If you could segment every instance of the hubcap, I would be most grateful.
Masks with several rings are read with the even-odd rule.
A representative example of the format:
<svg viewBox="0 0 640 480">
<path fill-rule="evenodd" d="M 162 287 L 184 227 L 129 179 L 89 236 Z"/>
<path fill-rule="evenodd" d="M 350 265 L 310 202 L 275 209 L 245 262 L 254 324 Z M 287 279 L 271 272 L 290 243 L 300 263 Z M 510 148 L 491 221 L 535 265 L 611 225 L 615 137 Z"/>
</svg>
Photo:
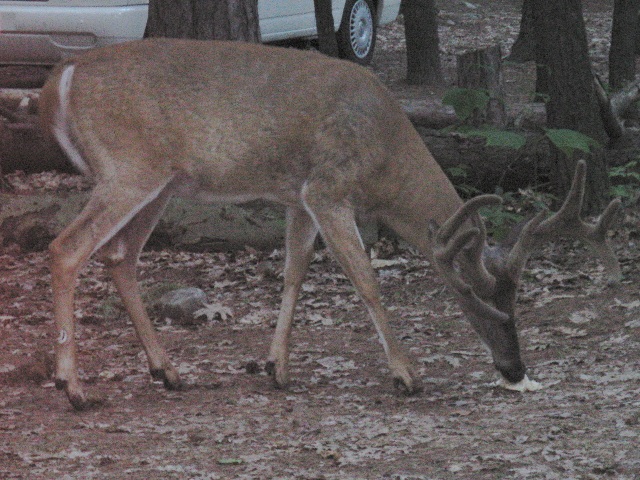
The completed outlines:
<svg viewBox="0 0 640 480">
<path fill-rule="evenodd" d="M 358 0 L 354 5 L 351 11 L 349 26 L 349 30 L 350 40 L 353 51 L 358 58 L 365 58 L 370 51 L 373 40 L 373 28 L 374 22 L 372 13 L 368 5 L 365 0 Z"/>
</svg>

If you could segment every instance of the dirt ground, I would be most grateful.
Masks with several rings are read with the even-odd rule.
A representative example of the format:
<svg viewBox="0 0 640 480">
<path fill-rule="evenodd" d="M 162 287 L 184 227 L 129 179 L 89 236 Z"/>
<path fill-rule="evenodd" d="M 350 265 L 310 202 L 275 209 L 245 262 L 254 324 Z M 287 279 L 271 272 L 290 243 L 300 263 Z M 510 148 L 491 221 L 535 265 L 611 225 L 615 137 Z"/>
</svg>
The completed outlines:
<svg viewBox="0 0 640 480">
<path fill-rule="evenodd" d="M 0 475 L 4 479 L 459 479 L 639 479 L 640 475 L 640 321 L 638 246 L 640 227 L 637 205 L 629 207 L 611 238 L 623 266 L 624 280 L 619 286 L 606 287 L 600 266 L 581 246 L 552 243 L 534 255 L 525 274 L 518 310 L 523 355 L 531 376 L 546 387 L 538 392 L 518 393 L 497 388 L 491 360 L 428 261 L 405 247 L 377 246 L 391 262 L 378 270 L 386 305 L 393 311 L 395 332 L 412 353 L 424 382 L 424 392 L 407 398 L 394 390 L 374 328 L 345 277 L 324 250 L 318 252 L 301 297 L 292 341 L 292 386 L 286 391 L 275 389 L 263 368 L 274 327 L 281 291 L 282 251 L 258 252 L 249 249 L 231 253 L 144 252 L 138 273 L 149 301 L 161 290 L 185 285 L 204 289 L 211 303 L 230 308 L 232 316 L 186 327 L 156 316 L 156 327 L 188 386 L 183 392 L 169 392 L 148 376 L 146 361 L 129 322 L 101 265 L 92 262 L 80 278 L 77 303 L 81 375 L 89 392 L 104 399 L 103 405 L 85 412 L 75 412 L 51 380 L 53 334 L 47 254 L 43 252 L 25 253 L 7 245 L 0 250 Z M 507 49 L 518 32 L 519 2 L 464 1 L 441 2 L 441 39 L 447 73 L 452 71 L 452 55 L 472 46 L 499 40 Z M 430 94 L 428 89 L 409 89 L 400 82 L 404 73 L 401 24 L 382 29 L 375 67 L 392 89 L 403 95 Z M 604 58 L 612 2 L 589 2 L 587 16 L 595 62 Z"/>
</svg>

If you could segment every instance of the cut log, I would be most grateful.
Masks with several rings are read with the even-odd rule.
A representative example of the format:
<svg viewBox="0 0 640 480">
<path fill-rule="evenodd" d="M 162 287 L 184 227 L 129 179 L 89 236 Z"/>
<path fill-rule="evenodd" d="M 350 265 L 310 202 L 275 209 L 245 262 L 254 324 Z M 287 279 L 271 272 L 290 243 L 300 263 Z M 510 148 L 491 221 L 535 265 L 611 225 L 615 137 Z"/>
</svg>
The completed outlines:
<svg viewBox="0 0 640 480">
<path fill-rule="evenodd" d="M 71 165 L 56 143 L 43 135 L 39 128 L 37 112 L 37 92 L 32 90 L 3 90 L 0 95 L 0 171 L 7 173 L 20 170 L 31 173 L 53 170 L 69 172 L 73 171 Z"/>
</svg>

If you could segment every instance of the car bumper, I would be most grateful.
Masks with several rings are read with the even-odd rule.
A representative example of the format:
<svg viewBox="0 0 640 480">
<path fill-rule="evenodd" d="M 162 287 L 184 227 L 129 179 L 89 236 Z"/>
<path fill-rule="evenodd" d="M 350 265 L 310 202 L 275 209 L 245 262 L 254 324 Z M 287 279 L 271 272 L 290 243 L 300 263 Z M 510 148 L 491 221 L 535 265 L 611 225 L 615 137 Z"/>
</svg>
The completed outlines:
<svg viewBox="0 0 640 480">
<path fill-rule="evenodd" d="M 147 5 L 142 5 L 116 7 L 61 7 L 53 8 L 44 15 L 42 9 L 37 7 L 0 7 L 0 64 L 53 64 L 68 56 L 100 46 L 143 38 L 147 17 Z M 48 31 L 47 25 L 55 25 L 55 32 Z"/>
</svg>

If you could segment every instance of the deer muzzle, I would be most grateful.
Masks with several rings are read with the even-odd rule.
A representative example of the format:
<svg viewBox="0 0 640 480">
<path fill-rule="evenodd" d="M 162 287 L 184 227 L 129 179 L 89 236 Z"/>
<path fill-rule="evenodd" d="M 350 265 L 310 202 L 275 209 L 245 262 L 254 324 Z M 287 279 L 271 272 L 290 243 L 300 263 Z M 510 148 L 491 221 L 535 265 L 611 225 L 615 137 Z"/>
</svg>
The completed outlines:
<svg viewBox="0 0 640 480">
<path fill-rule="evenodd" d="M 526 367 L 519 359 L 515 361 L 498 361 L 494 360 L 494 364 L 496 368 L 508 382 L 512 383 L 516 383 L 522 380 L 525 376 L 526 372 Z"/>
</svg>

